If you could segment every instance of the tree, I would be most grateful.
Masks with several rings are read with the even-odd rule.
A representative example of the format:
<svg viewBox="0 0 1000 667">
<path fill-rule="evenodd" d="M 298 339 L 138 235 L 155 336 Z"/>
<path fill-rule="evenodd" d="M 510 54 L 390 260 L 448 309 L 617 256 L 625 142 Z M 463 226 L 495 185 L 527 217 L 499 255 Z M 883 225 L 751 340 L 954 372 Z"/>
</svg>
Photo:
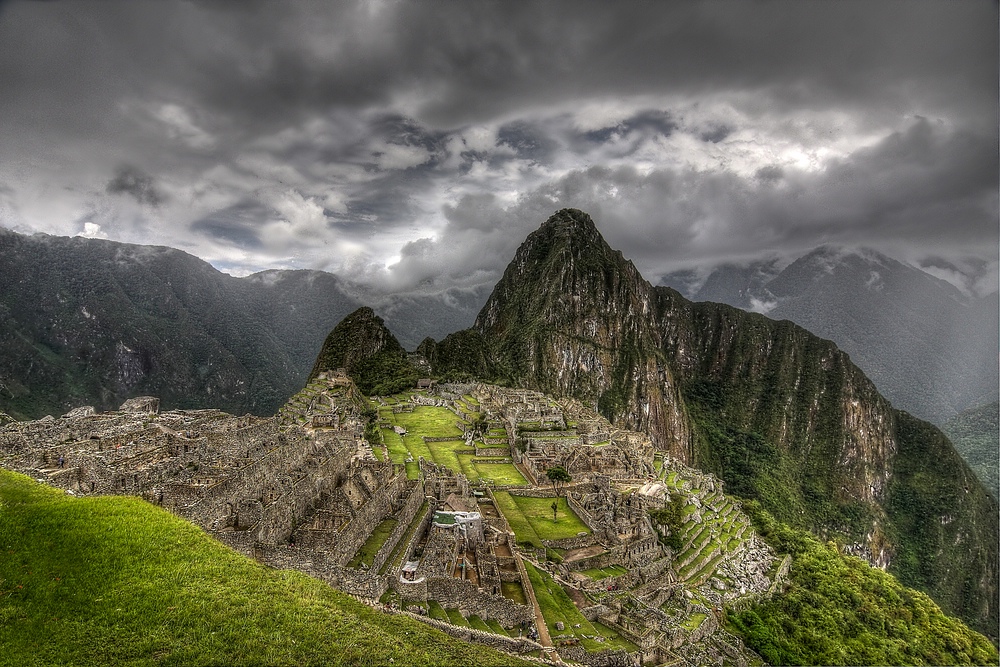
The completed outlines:
<svg viewBox="0 0 1000 667">
<path fill-rule="evenodd" d="M 489 431 L 489 422 L 485 417 L 480 416 L 472 422 L 469 429 L 474 438 L 477 437 L 483 437 Z"/>
<path fill-rule="evenodd" d="M 552 484 L 558 495 L 558 488 L 561 483 L 567 483 L 573 480 L 568 472 L 561 466 L 555 466 L 546 470 L 546 476 Z"/>
<path fill-rule="evenodd" d="M 558 501 L 554 500 L 551 505 L 551 507 L 553 511 L 553 518 L 554 522 L 557 522 L 557 520 Z"/>
</svg>

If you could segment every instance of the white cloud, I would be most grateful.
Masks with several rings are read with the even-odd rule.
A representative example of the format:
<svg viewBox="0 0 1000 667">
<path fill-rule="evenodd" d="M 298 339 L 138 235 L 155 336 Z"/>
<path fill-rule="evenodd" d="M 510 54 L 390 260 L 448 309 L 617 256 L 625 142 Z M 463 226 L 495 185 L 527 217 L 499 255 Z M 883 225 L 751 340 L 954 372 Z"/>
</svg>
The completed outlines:
<svg viewBox="0 0 1000 667">
<path fill-rule="evenodd" d="M 433 155 L 424 148 L 419 146 L 384 143 L 373 148 L 372 157 L 381 170 L 402 170 L 418 166 L 427 163 Z"/>
<path fill-rule="evenodd" d="M 214 137 L 196 124 L 187 109 L 177 104 L 170 103 L 161 105 L 153 110 L 153 115 L 167 127 L 168 135 L 172 138 L 180 139 L 193 149 L 207 149 L 213 147 L 216 142 Z"/>
<path fill-rule="evenodd" d="M 84 230 L 76 235 L 78 236 L 87 238 L 104 239 L 109 239 L 108 234 L 102 230 L 101 225 L 91 222 L 86 222 L 84 225 Z"/>
</svg>

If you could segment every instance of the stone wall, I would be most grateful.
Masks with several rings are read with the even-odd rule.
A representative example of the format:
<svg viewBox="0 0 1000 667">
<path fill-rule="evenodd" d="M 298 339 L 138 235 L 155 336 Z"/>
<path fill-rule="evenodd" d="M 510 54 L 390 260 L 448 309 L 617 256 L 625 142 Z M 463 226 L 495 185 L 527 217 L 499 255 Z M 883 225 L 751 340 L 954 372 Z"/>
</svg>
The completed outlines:
<svg viewBox="0 0 1000 667">
<path fill-rule="evenodd" d="M 379 571 L 389 557 L 415 517 L 424 500 L 421 485 L 415 484 L 409 494 L 403 506 L 397 514 L 398 522 L 384 544 L 375 556 L 370 571 Z M 394 572 L 388 574 L 395 576 Z"/>
<path fill-rule="evenodd" d="M 543 539 L 542 542 L 546 547 L 554 548 L 573 549 L 583 548 L 591 546 L 598 542 L 597 536 L 591 532 L 585 535 L 566 538 L 554 539 L 553 540 Z"/>
<path fill-rule="evenodd" d="M 531 622 L 534 618 L 533 607 L 518 604 L 503 596 L 481 592 L 476 585 L 468 581 L 455 578 L 434 577 L 427 580 L 427 598 L 437 601 L 442 607 L 459 609 L 466 615 L 477 615 L 484 619 L 496 620 L 505 627 L 514 627 L 524 622 Z"/>
<path fill-rule="evenodd" d="M 330 558 L 324 551 L 306 550 L 295 546 L 283 545 L 258 545 L 254 550 L 254 556 L 260 561 L 272 567 L 283 569 L 295 569 L 319 578 L 341 591 L 371 601 L 377 601 L 390 587 L 389 577 L 343 567 Z"/>
<path fill-rule="evenodd" d="M 404 611 L 393 612 L 413 618 L 438 629 L 453 637 L 466 641 L 488 646 L 503 651 L 511 653 L 524 653 L 541 650 L 543 645 L 526 638 L 513 638 L 472 628 L 458 626 L 442 621 Z"/>
<path fill-rule="evenodd" d="M 505 446 L 503 447 L 481 447 L 477 446 L 475 449 L 475 456 L 496 457 L 505 457 L 509 458 L 511 453 L 509 448 Z"/>
<path fill-rule="evenodd" d="M 391 514 L 394 501 L 402 495 L 407 484 L 405 472 L 399 472 L 383 487 L 366 500 L 361 506 L 356 508 L 354 517 L 338 531 L 335 543 L 329 547 L 337 562 L 342 565 L 346 564 L 361 547 L 381 521 Z"/>
<path fill-rule="evenodd" d="M 581 646 L 562 646 L 557 649 L 561 658 L 567 660 L 594 667 L 639 667 L 641 663 L 638 653 L 631 654 L 623 650 L 613 650 L 594 652 L 590 652 Z"/>
</svg>

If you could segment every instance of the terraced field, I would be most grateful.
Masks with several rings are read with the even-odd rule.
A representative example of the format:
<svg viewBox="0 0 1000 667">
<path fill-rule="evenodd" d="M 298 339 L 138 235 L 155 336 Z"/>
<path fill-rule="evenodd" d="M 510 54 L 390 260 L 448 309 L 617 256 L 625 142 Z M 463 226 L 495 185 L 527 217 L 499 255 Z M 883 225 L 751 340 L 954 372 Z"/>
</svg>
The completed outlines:
<svg viewBox="0 0 1000 667">
<path fill-rule="evenodd" d="M 555 644 L 568 639 L 577 640 L 586 649 L 592 651 L 611 649 L 623 649 L 627 651 L 634 651 L 638 648 L 631 642 L 625 639 L 612 629 L 598 622 L 591 623 L 579 611 L 561 585 L 550 577 L 545 571 L 537 569 L 529 563 L 525 563 L 526 570 L 548 630 Z M 560 631 L 556 629 L 556 622 L 563 622 L 564 630 Z"/>
<path fill-rule="evenodd" d="M 524 486 L 529 484 L 508 458 L 496 457 L 476 457 L 474 449 L 467 447 L 460 427 L 461 419 L 448 408 L 429 406 L 417 406 L 410 412 L 393 413 L 391 404 L 380 409 L 380 419 L 406 430 L 406 434 L 401 436 L 391 429 L 381 429 L 391 462 L 406 465 L 408 479 L 416 479 L 418 475 L 418 461 L 420 457 L 465 475 L 472 484 L 481 480 L 495 485 Z M 425 442 L 425 438 L 455 437 L 455 439 L 437 442 Z M 470 396 L 463 405 L 463 410 L 469 412 L 479 407 L 469 403 Z M 474 411 L 473 419 L 480 414 Z"/>
</svg>

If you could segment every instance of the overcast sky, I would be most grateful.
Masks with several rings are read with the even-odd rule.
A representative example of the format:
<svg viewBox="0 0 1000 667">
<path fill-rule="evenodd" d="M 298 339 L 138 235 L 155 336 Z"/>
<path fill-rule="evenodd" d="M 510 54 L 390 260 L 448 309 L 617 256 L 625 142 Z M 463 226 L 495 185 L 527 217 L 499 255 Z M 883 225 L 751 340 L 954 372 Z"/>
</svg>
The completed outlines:
<svg viewBox="0 0 1000 667">
<path fill-rule="evenodd" d="M 589 212 L 610 244 L 624 252 L 653 283 L 664 271 L 778 252 L 801 252 L 825 242 L 872 246 L 946 274 L 956 267 L 996 290 L 998 235 L 998 18 L 995 1 L 929 2 L 546 2 L 158 2 L 11 2 L 0 4 L 0 225 L 22 232 L 88 236 L 182 248 L 237 276 L 267 268 L 319 268 L 397 292 L 494 283 L 524 237 L 558 208 L 572 206 Z"/>
</svg>

